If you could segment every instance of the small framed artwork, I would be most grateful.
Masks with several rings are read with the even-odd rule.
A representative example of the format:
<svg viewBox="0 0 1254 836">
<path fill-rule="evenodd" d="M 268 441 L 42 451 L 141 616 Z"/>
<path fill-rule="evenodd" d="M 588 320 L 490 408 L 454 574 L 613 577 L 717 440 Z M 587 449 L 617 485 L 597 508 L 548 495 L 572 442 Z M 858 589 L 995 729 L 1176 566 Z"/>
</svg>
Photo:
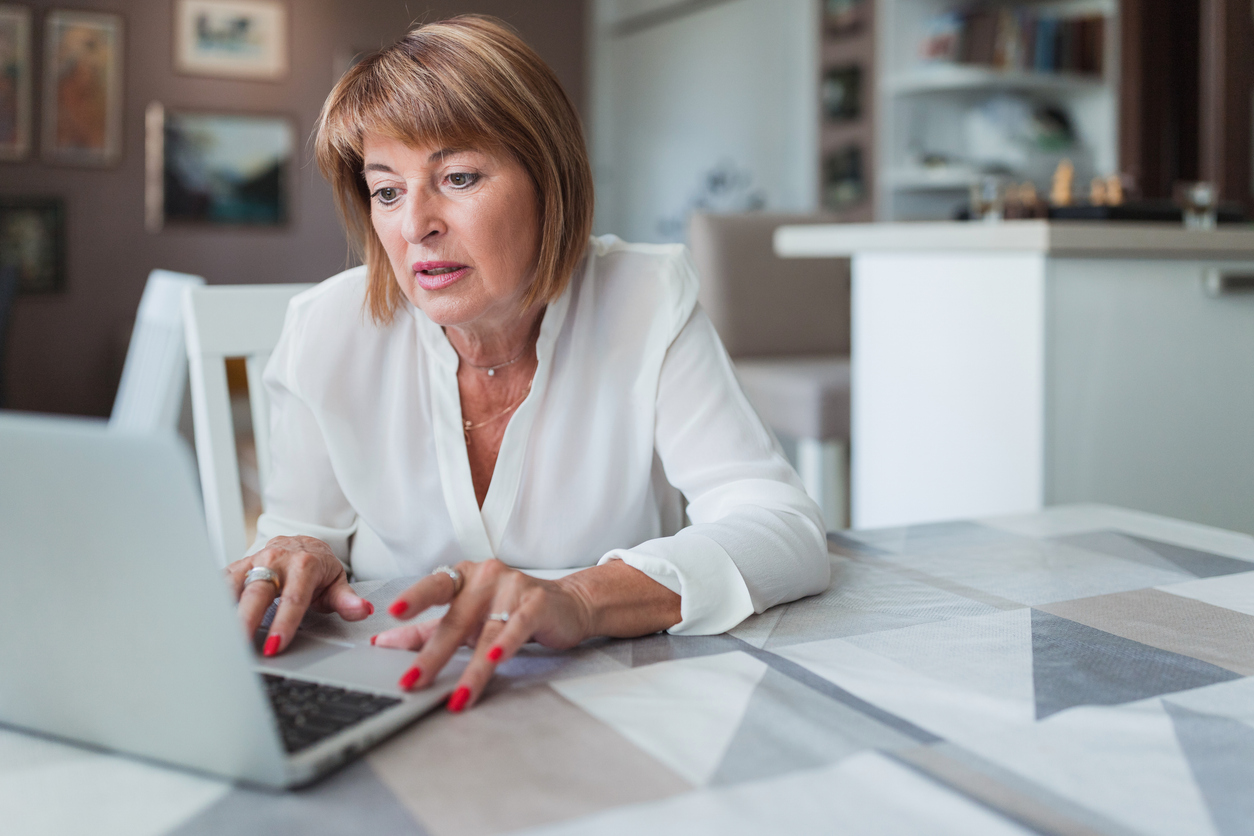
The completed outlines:
<svg viewBox="0 0 1254 836">
<path fill-rule="evenodd" d="M 822 85 L 822 95 L 824 111 L 827 119 L 834 121 L 848 121 L 857 119 L 861 113 L 861 67 L 855 64 L 829 69 L 824 75 Z"/>
<path fill-rule="evenodd" d="M 21 160 L 29 153 L 31 138 L 31 112 L 32 76 L 31 41 L 31 11 L 23 6 L 0 4 L 0 161 Z"/>
<path fill-rule="evenodd" d="M 64 201 L 59 198 L 37 197 L 2 197 L 0 201 L 0 265 L 16 267 L 18 275 L 18 292 L 24 294 L 47 294 L 65 291 L 65 214 Z"/>
<path fill-rule="evenodd" d="M 825 208 L 834 211 L 841 211 L 847 209 L 861 201 L 867 192 L 863 176 L 862 149 L 856 145 L 849 145 L 827 155 L 823 164 L 823 204 Z"/>
<path fill-rule="evenodd" d="M 120 15 L 56 10 L 48 13 L 45 23 L 42 138 L 43 157 L 49 162 L 75 165 L 108 166 L 120 161 L 122 146 L 122 121 L 123 23 Z"/>
<path fill-rule="evenodd" d="M 177 0 L 175 11 L 175 68 L 179 73 L 258 80 L 279 80 L 288 73 L 287 12 L 284 3 L 279 0 Z"/>
<path fill-rule="evenodd" d="M 196 224 L 250 226 L 281 226 L 288 220 L 290 168 L 295 146 L 292 121 L 283 116 L 171 111 L 154 102 L 147 110 L 146 169 L 146 226 L 154 232 L 169 224 Z"/>
</svg>

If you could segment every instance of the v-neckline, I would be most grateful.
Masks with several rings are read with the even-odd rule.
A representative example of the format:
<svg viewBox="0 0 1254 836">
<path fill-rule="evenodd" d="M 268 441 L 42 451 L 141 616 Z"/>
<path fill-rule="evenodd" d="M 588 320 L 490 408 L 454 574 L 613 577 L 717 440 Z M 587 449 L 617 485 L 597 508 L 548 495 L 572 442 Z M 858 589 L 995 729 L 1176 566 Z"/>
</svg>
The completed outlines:
<svg viewBox="0 0 1254 836">
<path fill-rule="evenodd" d="M 536 346 L 537 366 L 528 395 L 509 418 L 482 508 L 477 504 L 465 436 L 457 374 L 459 358 L 443 330 L 415 307 L 413 311 L 422 343 L 426 349 L 426 366 L 430 376 L 433 436 L 444 498 L 464 559 L 480 561 L 495 557 L 516 501 L 528 439 L 549 381 L 555 344 L 566 315 L 572 289 L 569 285 L 559 298 L 548 305 L 544 311 Z"/>
</svg>

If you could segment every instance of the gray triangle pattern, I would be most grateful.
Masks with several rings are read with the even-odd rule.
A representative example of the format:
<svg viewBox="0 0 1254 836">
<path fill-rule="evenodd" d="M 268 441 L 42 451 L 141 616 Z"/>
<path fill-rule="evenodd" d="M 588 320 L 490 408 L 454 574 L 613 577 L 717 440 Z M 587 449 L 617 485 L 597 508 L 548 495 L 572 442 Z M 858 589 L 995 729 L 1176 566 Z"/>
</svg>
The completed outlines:
<svg viewBox="0 0 1254 836">
<path fill-rule="evenodd" d="M 422 827 L 379 779 L 365 761 L 359 760 L 307 788 L 280 793 L 236 787 L 219 800 L 172 831 L 166 836 L 217 836 L 221 834 L 263 833 L 267 836 L 339 836 L 363 831 L 363 823 L 368 822 L 370 832 L 400 836 L 428 836 L 428 832 Z"/>
<path fill-rule="evenodd" d="M 756 687 L 740 724 L 711 780 L 712 785 L 724 785 L 765 778 L 797 770 L 816 767 L 835 762 L 855 753 L 871 749 L 890 750 L 917 746 L 917 741 L 859 711 L 835 701 L 771 667 Z"/>
<path fill-rule="evenodd" d="M 1211 577 L 1250 571 L 1254 571 L 1254 563 L 1133 535 L 1127 535 L 1129 539 L 1138 543 L 1169 561 L 1179 568 L 1200 578 Z"/>
<path fill-rule="evenodd" d="M 1249 836 L 1254 833 L 1254 728 L 1234 719 L 1195 711 L 1164 700 L 1163 704 L 1173 723 L 1176 735 L 1198 786 L 1206 802 L 1217 831 L 1223 836 Z"/>
<path fill-rule="evenodd" d="M 1036 718 L 1040 720 L 1060 711 L 1079 705 L 1115 705 L 1240 678 L 1239 674 L 1197 659 L 1146 645 L 1034 609 L 1032 613 L 1032 650 Z"/>
<path fill-rule="evenodd" d="M 1249 571 L 1254 571 L 1254 563 L 1185 547 L 1152 539 L 1109 530 L 1100 530 L 1051 538 L 1055 541 L 1079 548 L 1125 559 L 1158 568 L 1181 572 L 1193 577 L 1204 578 Z"/>
</svg>

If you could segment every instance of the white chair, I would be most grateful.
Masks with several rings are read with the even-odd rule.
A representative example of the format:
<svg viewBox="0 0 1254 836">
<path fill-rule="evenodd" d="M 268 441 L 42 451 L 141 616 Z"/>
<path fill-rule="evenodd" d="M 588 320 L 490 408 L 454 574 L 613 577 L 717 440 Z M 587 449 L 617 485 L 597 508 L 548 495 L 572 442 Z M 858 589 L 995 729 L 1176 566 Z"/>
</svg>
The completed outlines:
<svg viewBox="0 0 1254 836">
<path fill-rule="evenodd" d="M 850 432 L 850 290 L 848 263 L 828 259 L 784 260 L 773 255 L 773 232 L 780 225 L 824 221 L 819 217 L 758 213 L 722 215 L 695 213 L 689 223 L 689 245 L 701 278 L 700 300 L 733 360 L 744 391 L 763 419 L 787 445 L 795 441 L 795 464 L 805 488 L 819 506 L 829 530 L 848 525 L 848 448 Z"/>
<path fill-rule="evenodd" d="M 247 548 L 244 512 L 225 361 L 237 357 L 245 359 L 260 484 L 264 495 L 269 463 L 269 429 L 268 406 L 260 377 L 278 340 L 290 298 L 313 286 L 308 284 L 209 286 L 190 289 L 184 297 L 184 317 L 193 409 L 195 440 L 210 540 L 223 566 L 243 556 Z"/>
<path fill-rule="evenodd" d="M 176 431 L 183 402 L 187 375 L 187 362 L 184 344 L 182 309 L 182 295 L 187 288 L 202 286 L 206 281 L 200 276 L 154 269 L 150 274 L 140 301 L 120 383 L 109 421 L 109 429 L 140 433 Z"/>
</svg>

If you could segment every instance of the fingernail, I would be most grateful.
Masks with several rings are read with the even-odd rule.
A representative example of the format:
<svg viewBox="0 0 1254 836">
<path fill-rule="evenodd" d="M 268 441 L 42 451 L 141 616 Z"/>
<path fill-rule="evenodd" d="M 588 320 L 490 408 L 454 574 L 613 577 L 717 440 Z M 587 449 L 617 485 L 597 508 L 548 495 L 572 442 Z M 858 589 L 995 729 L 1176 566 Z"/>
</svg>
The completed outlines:
<svg viewBox="0 0 1254 836">
<path fill-rule="evenodd" d="M 376 641 L 378 637 L 377 634 L 376 635 L 372 635 L 370 638 L 370 643 L 372 646 L 376 644 Z"/>
<path fill-rule="evenodd" d="M 399 687 L 403 690 L 409 690 L 417 681 L 421 676 L 421 671 L 416 665 L 405 672 L 399 681 Z"/>
<path fill-rule="evenodd" d="M 503 654 L 503 649 L 499 646 L 493 646 L 486 654 L 488 660 L 492 662 L 497 662 Z"/>
<path fill-rule="evenodd" d="M 373 615 L 375 611 L 375 607 L 370 601 L 363 599 L 367 609 L 368 615 Z"/>
<path fill-rule="evenodd" d="M 403 600 L 398 600 L 389 607 L 389 612 L 394 616 L 398 617 L 404 614 L 408 608 L 408 604 Z"/>
<path fill-rule="evenodd" d="M 470 690 L 465 686 L 461 686 L 455 690 L 449 699 L 448 704 L 448 710 L 453 713 L 461 712 L 470 696 Z"/>
<path fill-rule="evenodd" d="M 263 656 L 270 657 L 276 655 L 279 649 L 281 641 L 281 637 L 276 634 L 271 634 L 267 639 L 263 648 Z"/>
</svg>

